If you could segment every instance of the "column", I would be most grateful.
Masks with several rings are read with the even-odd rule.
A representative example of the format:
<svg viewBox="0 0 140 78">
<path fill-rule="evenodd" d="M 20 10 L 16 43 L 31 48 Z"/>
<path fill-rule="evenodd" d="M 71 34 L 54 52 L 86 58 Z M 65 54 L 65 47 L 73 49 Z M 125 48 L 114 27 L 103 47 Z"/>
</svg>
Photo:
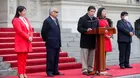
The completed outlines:
<svg viewBox="0 0 140 78">
<path fill-rule="evenodd" d="M 6 0 L 0 0 L 0 8 L 1 6 L 0 11 L 0 27 L 7 27 L 7 21 L 8 9 L 8 1 Z"/>
</svg>

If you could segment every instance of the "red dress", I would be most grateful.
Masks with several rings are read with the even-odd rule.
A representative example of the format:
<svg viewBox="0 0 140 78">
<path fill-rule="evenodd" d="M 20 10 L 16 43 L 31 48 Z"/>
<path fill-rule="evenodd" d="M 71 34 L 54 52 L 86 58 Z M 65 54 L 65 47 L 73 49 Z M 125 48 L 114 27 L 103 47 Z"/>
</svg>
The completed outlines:
<svg viewBox="0 0 140 78">
<path fill-rule="evenodd" d="M 106 52 L 112 52 L 112 46 L 110 38 L 107 38 L 106 36 L 112 36 L 108 33 L 105 34 L 105 53 Z M 105 19 L 99 19 L 99 26 L 102 27 L 108 27 L 109 25 L 107 20 Z"/>
</svg>

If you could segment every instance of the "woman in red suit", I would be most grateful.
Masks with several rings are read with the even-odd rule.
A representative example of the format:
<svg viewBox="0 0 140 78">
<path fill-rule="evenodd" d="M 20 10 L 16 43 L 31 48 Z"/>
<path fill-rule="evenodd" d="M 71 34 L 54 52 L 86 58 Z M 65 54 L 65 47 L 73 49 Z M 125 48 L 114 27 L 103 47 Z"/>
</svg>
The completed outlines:
<svg viewBox="0 0 140 78">
<path fill-rule="evenodd" d="M 102 27 L 112 27 L 112 21 L 110 19 L 106 18 L 106 12 L 105 8 L 99 8 L 97 13 L 97 17 L 99 21 L 99 26 Z M 105 52 L 112 52 L 112 48 L 111 39 L 109 39 L 113 36 L 107 32 L 109 31 L 106 31 L 105 38 L 104 37 L 105 41 Z M 106 68 L 106 70 L 109 70 L 109 68 Z"/>
<path fill-rule="evenodd" d="M 28 20 L 25 16 L 26 12 L 26 8 L 23 6 L 18 6 L 16 12 L 14 19 L 13 17 L 12 23 L 16 33 L 15 34 L 15 52 L 17 53 L 18 65 L 18 75 L 19 73 L 18 77 L 21 78 L 27 78 L 26 71 L 26 61 L 28 53 L 28 52 L 32 52 L 32 42 L 31 44 L 33 37 L 33 32 L 30 24 Z"/>
</svg>

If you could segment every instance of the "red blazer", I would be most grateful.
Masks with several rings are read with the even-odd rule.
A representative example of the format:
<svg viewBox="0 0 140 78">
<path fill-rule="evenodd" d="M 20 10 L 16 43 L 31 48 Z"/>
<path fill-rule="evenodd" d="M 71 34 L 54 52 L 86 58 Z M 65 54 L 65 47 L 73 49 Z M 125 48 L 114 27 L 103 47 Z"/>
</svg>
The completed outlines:
<svg viewBox="0 0 140 78">
<path fill-rule="evenodd" d="M 32 52 L 32 43 L 28 41 L 29 37 L 33 37 L 33 33 L 32 28 L 27 18 L 25 18 L 29 25 L 29 31 L 26 26 L 22 21 L 20 18 L 14 18 L 12 22 L 14 28 L 16 33 L 15 34 L 15 52 Z"/>
<path fill-rule="evenodd" d="M 106 37 L 105 38 L 105 51 L 107 52 L 111 52 L 112 50 L 112 44 L 110 39 Z M 105 19 L 99 19 L 99 26 L 101 27 L 105 27 L 109 26 L 108 21 Z M 108 36 L 106 35 L 111 36 L 110 34 L 106 33 L 105 36 Z"/>
</svg>

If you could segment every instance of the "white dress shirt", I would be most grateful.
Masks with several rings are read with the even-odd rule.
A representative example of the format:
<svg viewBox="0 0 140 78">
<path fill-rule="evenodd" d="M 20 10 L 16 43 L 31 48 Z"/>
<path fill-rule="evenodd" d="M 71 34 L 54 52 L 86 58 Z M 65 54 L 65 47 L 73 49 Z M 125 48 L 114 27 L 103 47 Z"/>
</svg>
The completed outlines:
<svg viewBox="0 0 140 78">
<path fill-rule="evenodd" d="M 20 18 L 25 25 L 28 30 L 29 30 L 29 25 L 25 18 L 20 16 L 19 18 Z"/>
<path fill-rule="evenodd" d="M 55 23 L 57 26 L 56 18 L 55 18 L 51 16 L 50 16 Z"/>
</svg>

